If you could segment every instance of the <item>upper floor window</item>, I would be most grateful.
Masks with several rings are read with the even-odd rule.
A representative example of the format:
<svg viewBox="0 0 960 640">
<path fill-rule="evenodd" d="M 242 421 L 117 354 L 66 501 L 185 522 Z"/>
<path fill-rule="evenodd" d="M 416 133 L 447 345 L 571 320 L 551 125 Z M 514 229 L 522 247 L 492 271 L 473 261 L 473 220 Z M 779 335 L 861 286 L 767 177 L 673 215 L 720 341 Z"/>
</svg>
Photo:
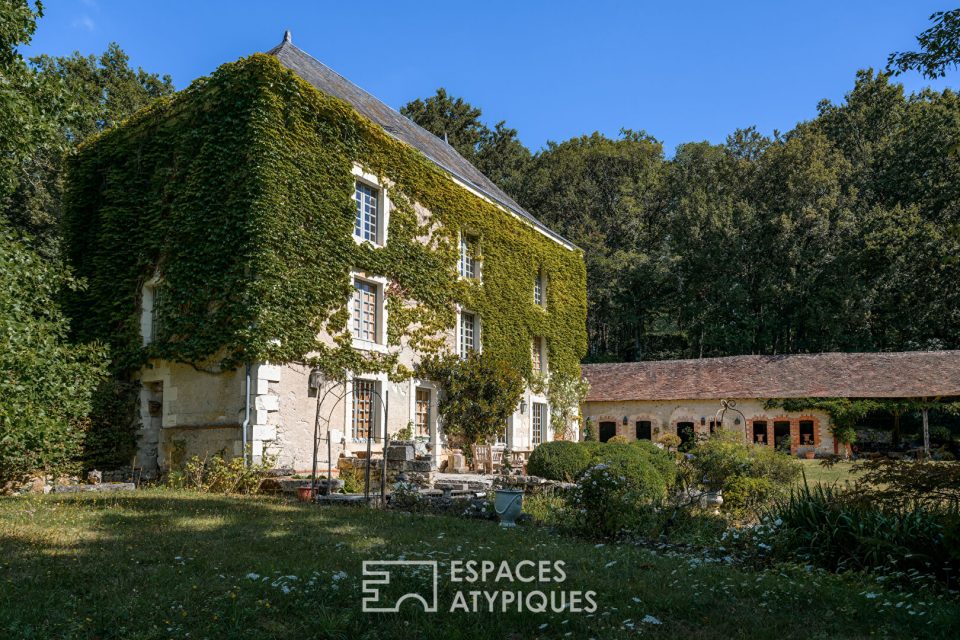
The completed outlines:
<svg viewBox="0 0 960 640">
<path fill-rule="evenodd" d="M 155 278 L 143 286 L 141 297 L 141 317 L 140 322 L 141 326 L 142 344 L 146 345 L 155 341 L 160 333 L 162 320 L 161 313 L 163 288 L 157 278 Z"/>
<path fill-rule="evenodd" d="M 534 301 L 537 306 L 545 306 L 545 279 L 542 271 L 538 271 L 534 279 Z"/>
<path fill-rule="evenodd" d="M 479 277 L 479 265 L 476 256 L 476 240 L 464 233 L 460 233 L 460 240 L 458 271 L 461 278 L 475 279 Z"/>
<path fill-rule="evenodd" d="M 538 336 L 533 338 L 532 343 L 532 369 L 534 373 L 546 373 L 545 341 L 543 338 Z"/>
<path fill-rule="evenodd" d="M 461 312 L 459 325 L 459 339 L 458 352 L 461 357 L 465 357 L 471 352 L 477 350 L 479 329 L 476 315 L 468 312 Z"/>
<path fill-rule="evenodd" d="M 355 278 L 354 285 L 354 294 L 352 304 L 352 335 L 356 339 L 374 343 L 379 342 L 381 319 L 381 315 L 379 311 L 381 295 L 379 286 L 375 283 Z"/>
<path fill-rule="evenodd" d="M 380 244 L 381 215 L 380 190 L 358 180 L 355 184 L 355 191 L 356 213 L 354 235 L 361 240 L 368 241 L 375 244 Z"/>
</svg>

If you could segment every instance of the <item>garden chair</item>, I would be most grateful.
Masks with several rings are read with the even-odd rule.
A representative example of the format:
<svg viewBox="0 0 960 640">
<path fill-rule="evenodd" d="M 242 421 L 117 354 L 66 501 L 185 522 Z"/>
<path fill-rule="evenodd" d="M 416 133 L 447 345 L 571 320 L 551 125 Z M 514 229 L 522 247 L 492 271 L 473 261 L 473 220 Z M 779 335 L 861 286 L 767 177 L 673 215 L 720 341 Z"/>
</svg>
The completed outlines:
<svg viewBox="0 0 960 640">
<path fill-rule="evenodd" d="M 485 473 L 492 473 L 492 454 L 490 445 L 476 445 L 472 445 L 473 459 L 473 470 Z"/>
</svg>

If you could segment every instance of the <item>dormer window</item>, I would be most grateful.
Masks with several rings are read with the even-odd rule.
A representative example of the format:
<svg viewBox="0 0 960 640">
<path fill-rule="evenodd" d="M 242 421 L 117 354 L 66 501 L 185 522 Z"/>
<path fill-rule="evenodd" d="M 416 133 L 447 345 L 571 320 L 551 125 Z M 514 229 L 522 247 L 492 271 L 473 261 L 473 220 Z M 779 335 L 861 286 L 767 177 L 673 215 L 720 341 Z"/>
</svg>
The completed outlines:
<svg viewBox="0 0 960 640">
<path fill-rule="evenodd" d="M 354 199 L 355 203 L 355 221 L 353 235 L 354 240 L 359 243 L 365 242 L 378 246 L 386 245 L 386 238 L 389 203 L 385 190 L 380 184 L 376 176 L 364 172 L 359 166 L 355 165 L 353 172 L 355 179 Z"/>
</svg>

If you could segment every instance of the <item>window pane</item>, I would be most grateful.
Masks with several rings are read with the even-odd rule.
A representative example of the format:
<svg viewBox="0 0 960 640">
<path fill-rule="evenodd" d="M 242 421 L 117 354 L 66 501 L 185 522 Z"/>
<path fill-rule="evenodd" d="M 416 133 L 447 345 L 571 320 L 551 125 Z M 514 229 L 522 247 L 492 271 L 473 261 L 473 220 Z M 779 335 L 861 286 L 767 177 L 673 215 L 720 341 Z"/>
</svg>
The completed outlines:
<svg viewBox="0 0 960 640">
<path fill-rule="evenodd" d="M 360 280 L 355 280 L 355 290 L 353 302 L 353 319 L 352 332 L 354 337 L 365 341 L 376 342 L 378 337 L 377 316 L 377 288 L 374 284 Z"/>
<path fill-rule="evenodd" d="M 462 313 L 461 316 L 459 341 L 460 345 L 459 351 L 461 356 L 466 356 L 470 351 L 474 351 L 476 347 L 476 322 L 474 314 L 468 313 Z"/>
<path fill-rule="evenodd" d="M 460 276 L 466 278 L 475 278 L 475 262 L 473 256 L 473 249 L 469 240 L 466 235 L 461 234 L 460 239 L 459 270 Z"/>
<path fill-rule="evenodd" d="M 354 234 L 361 239 L 376 243 L 378 241 L 379 207 L 378 199 L 379 191 L 364 183 L 356 181 L 355 198 L 357 207 L 356 214 Z"/>
<path fill-rule="evenodd" d="M 430 427 L 429 423 L 430 417 L 430 404 L 431 394 L 429 389 L 417 388 L 416 392 L 415 409 L 415 436 L 430 436 Z"/>
<path fill-rule="evenodd" d="M 542 442 L 545 413 L 545 405 L 541 403 L 532 403 L 532 441 L 533 445 L 538 445 Z"/>
<path fill-rule="evenodd" d="M 542 275 L 538 274 L 535 278 L 534 283 L 534 298 L 537 305 L 543 305 L 543 282 Z"/>
<path fill-rule="evenodd" d="M 358 439 L 370 438 L 373 432 L 374 416 L 374 381 L 366 380 L 355 380 L 353 384 L 354 388 L 353 399 L 353 438 Z"/>
<path fill-rule="evenodd" d="M 542 370 L 542 338 L 538 337 L 534 337 L 532 345 L 532 371 L 539 374 Z"/>
</svg>

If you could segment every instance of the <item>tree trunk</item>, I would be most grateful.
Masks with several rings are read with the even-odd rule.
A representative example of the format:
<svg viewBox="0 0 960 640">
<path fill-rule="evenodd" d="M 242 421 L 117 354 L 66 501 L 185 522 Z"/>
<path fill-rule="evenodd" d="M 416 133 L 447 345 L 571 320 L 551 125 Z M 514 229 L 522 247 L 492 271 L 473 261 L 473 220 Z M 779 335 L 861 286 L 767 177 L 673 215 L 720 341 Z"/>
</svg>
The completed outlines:
<svg viewBox="0 0 960 640">
<path fill-rule="evenodd" d="M 892 445 L 895 447 L 899 446 L 901 439 L 901 411 L 896 409 L 893 413 L 894 419 L 894 424 L 892 438 Z"/>
<path fill-rule="evenodd" d="M 931 455 L 930 448 L 929 427 L 928 418 L 928 409 L 924 408 L 922 411 L 923 435 L 924 453 L 926 459 L 929 459 Z"/>
</svg>

